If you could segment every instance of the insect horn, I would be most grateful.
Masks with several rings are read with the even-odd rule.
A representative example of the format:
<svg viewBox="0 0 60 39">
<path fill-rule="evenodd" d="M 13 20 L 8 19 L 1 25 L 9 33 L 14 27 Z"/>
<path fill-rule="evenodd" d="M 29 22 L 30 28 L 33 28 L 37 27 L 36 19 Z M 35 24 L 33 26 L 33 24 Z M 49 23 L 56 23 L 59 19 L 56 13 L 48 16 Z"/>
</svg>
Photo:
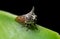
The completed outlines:
<svg viewBox="0 0 60 39">
<path fill-rule="evenodd" d="M 34 13 L 34 6 L 33 6 L 31 11 L 28 13 Z"/>
<path fill-rule="evenodd" d="M 34 10 L 35 9 L 33 5 L 32 10 L 27 14 L 31 14 L 29 15 L 33 17 L 33 19 L 36 19 L 37 15 L 35 15 Z"/>
</svg>

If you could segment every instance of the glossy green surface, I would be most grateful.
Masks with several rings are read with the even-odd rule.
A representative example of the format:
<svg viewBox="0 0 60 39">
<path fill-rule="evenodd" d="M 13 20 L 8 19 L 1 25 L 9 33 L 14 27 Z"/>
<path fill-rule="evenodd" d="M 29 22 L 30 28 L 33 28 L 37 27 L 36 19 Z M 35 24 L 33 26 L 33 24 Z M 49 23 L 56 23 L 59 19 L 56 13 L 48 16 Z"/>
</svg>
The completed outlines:
<svg viewBox="0 0 60 39">
<path fill-rule="evenodd" d="M 27 32 L 26 29 L 28 28 L 24 27 L 21 26 L 24 26 L 15 21 L 15 17 L 16 19 L 17 15 L 10 14 L 9 12 L 1 11 L 0 12 L 0 39 L 60 39 L 60 35 L 58 33 L 43 27 L 39 25 L 36 26 L 38 26 L 38 30 L 34 31 L 28 30 Z"/>
</svg>

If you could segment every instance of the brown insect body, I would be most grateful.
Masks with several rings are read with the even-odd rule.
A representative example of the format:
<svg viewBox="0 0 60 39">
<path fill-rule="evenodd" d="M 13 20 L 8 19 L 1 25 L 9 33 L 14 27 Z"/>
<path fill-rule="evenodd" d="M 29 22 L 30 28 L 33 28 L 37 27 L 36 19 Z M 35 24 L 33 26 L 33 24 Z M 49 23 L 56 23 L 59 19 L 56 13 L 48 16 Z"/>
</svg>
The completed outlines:
<svg viewBox="0 0 60 39">
<path fill-rule="evenodd" d="M 20 23 L 25 23 L 26 19 L 24 16 L 18 16 L 17 18 L 16 16 L 16 21 Z"/>
</svg>

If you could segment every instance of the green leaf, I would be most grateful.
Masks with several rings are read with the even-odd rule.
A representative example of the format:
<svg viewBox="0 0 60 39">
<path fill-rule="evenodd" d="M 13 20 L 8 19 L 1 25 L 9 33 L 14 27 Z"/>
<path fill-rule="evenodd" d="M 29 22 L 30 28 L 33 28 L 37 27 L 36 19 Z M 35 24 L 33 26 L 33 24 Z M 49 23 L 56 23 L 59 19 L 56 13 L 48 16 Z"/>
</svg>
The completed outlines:
<svg viewBox="0 0 60 39">
<path fill-rule="evenodd" d="M 0 10 L 0 39 L 60 39 L 60 37 L 59 33 L 56 32 L 46 28 L 39 25 L 37 25 L 38 29 L 38 30 L 33 31 L 35 30 L 32 31 L 32 30 L 25 31 L 28 29 L 25 27 L 23 27 L 23 25 L 17 22 L 16 22 L 15 18 L 16 20 L 17 15 L 12 14 L 8 12 Z"/>
</svg>

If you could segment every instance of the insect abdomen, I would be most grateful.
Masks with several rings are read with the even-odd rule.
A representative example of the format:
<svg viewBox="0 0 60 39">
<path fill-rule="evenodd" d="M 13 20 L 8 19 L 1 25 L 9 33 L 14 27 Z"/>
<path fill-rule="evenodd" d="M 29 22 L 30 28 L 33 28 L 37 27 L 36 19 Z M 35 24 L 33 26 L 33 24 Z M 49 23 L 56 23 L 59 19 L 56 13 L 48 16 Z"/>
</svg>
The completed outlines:
<svg viewBox="0 0 60 39">
<path fill-rule="evenodd" d="M 17 16 L 19 17 L 16 17 L 16 21 L 20 23 L 25 23 L 25 19 L 26 21 L 25 17 L 21 16 Z"/>
</svg>

